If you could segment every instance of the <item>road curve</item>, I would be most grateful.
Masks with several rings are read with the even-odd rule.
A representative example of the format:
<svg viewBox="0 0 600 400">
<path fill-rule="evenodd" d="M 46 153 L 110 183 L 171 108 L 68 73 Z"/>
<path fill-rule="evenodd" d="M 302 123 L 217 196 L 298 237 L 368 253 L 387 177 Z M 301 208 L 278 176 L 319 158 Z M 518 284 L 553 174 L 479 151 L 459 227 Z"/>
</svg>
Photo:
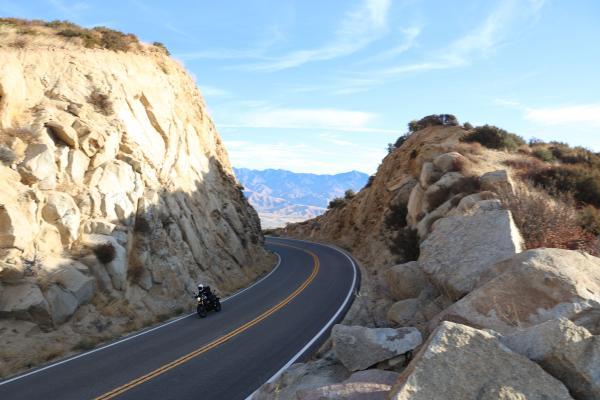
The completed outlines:
<svg viewBox="0 0 600 400">
<path fill-rule="evenodd" d="M 291 363 L 301 361 L 323 342 L 333 324 L 341 319 L 351 304 L 360 281 L 358 268 L 350 256 L 333 247 L 309 242 L 278 238 L 267 238 L 267 248 L 280 255 L 280 263 L 272 273 L 252 286 L 225 300 L 221 313 L 210 313 L 206 319 L 200 319 L 194 314 L 187 315 L 119 341 L 0 382 L 0 399 L 198 399 L 245 399 L 265 382 L 273 378 Z"/>
</svg>

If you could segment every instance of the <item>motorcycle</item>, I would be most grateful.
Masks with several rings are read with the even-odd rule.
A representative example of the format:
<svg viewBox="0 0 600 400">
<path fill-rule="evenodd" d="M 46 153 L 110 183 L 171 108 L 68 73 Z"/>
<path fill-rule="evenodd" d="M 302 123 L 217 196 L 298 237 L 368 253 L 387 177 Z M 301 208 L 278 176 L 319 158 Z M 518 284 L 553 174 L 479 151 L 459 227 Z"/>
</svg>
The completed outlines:
<svg viewBox="0 0 600 400">
<path fill-rule="evenodd" d="M 206 318 L 208 311 L 215 310 L 213 311 L 219 312 L 221 309 L 221 305 L 219 297 L 215 295 L 212 296 L 212 299 L 210 299 L 204 294 L 200 294 L 202 295 L 196 296 L 197 300 L 197 312 L 200 318 Z"/>
</svg>

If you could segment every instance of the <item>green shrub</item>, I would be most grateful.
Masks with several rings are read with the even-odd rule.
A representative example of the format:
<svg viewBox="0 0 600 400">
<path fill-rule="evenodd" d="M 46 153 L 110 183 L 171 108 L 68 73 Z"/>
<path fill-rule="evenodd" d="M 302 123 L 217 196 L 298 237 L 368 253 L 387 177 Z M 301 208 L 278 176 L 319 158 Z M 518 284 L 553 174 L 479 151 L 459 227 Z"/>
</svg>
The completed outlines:
<svg viewBox="0 0 600 400">
<path fill-rule="evenodd" d="M 419 120 L 414 120 L 408 123 L 409 132 L 412 133 L 418 131 L 430 126 L 458 126 L 459 124 L 457 119 L 454 115 L 450 114 L 433 114 L 425 117 Z"/>
<path fill-rule="evenodd" d="M 369 176 L 368 180 L 364 187 L 364 188 L 368 188 L 371 187 L 375 179 L 375 175 L 370 175 L 372 176 Z"/>
<path fill-rule="evenodd" d="M 562 193 L 572 193 L 575 199 L 583 203 L 592 205 L 596 207 L 600 207 L 600 171 L 576 165 L 562 165 L 550 168 L 534 171 L 530 176 L 534 183 L 542 187 L 551 193 L 557 192 Z"/>
<path fill-rule="evenodd" d="M 356 195 L 356 193 L 351 189 L 349 189 L 345 191 L 344 198 L 345 200 L 349 200 L 355 197 Z"/>
<path fill-rule="evenodd" d="M 153 44 L 154 46 L 160 48 L 166 55 L 170 55 L 170 53 L 166 46 L 161 42 L 154 41 Z"/>
<path fill-rule="evenodd" d="M 337 197 L 330 201 L 327 208 L 330 209 L 340 208 L 346 204 L 346 203 L 344 199 L 345 198 Z"/>
<path fill-rule="evenodd" d="M 510 133 L 500 128 L 491 125 L 477 126 L 474 131 L 463 138 L 464 141 L 469 142 L 479 142 L 484 146 L 493 149 L 512 151 L 525 144 L 523 138 L 515 134 Z"/>
<path fill-rule="evenodd" d="M 463 124 L 463 128 L 466 130 L 470 130 L 474 128 L 472 124 L 468 122 L 466 122 Z"/>
<path fill-rule="evenodd" d="M 547 148 L 543 147 L 541 147 L 535 149 L 532 154 L 537 158 L 545 162 L 551 162 L 555 161 L 555 158 L 553 152 Z"/>
<path fill-rule="evenodd" d="M 111 262 L 115 259 L 116 255 L 116 250 L 112 243 L 108 242 L 98 245 L 93 248 L 93 251 L 99 261 L 103 264 L 107 264 Z"/>
</svg>

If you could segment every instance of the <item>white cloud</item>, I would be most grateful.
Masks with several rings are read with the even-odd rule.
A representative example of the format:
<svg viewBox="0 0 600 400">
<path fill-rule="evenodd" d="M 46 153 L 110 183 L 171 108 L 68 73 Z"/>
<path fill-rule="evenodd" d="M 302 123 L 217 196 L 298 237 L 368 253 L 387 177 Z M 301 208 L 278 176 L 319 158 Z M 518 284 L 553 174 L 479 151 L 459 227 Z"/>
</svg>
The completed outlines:
<svg viewBox="0 0 600 400">
<path fill-rule="evenodd" d="M 543 125 L 579 124 L 596 127 L 600 127 L 600 103 L 584 104 L 571 106 L 544 108 L 526 108 L 524 117 L 528 120 Z"/>
<path fill-rule="evenodd" d="M 350 154 L 343 151 L 335 145 L 324 146 L 319 143 L 308 145 L 304 144 L 274 143 L 255 143 L 239 140 L 229 141 L 225 139 L 224 144 L 228 150 L 229 158 L 234 166 L 256 169 L 278 168 L 290 170 L 295 172 L 318 173 L 337 173 L 355 170 L 371 173 L 375 171 L 377 166 L 385 154 L 385 150 L 369 149 L 364 149 L 360 152 Z"/>
<path fill-rule="evenodd" d="M 219 124 L 219 127 L 228 128 L 268 128 L 291 129 L 324 130 L 355 132 L 376 132 L 395 133 L 397 130 L 374 128 L 368 125 L 378 116 L 368 112 L 326 108 L 316 109 L 286 108 L 262 108 L 242 113 L 237 116 L 237 120 L 232 123 L 227 123 Z"/>
<path fill-rule="evenodd" d="M 198 85 L 203 96 L 208 97 L 222 97 L 232 95 L 229 91 L 216 87 L 208 85 Z"/>
<path fill-rule="evenodd" d="M 481 56 L 487 56 L 506 41 L 521 25 L 536 17 L 544 4 L 544 0 L 529 0 L 525 2 L 518 0 L 503 0 L 485 19 L 480 26 L 450 43 L 446 48 L 438 49 L 434 55 L 428 60 L 416 63 L 401 65 L 382 70 L 379 74 L 390 76 L 403 75 L 408 73 L 455 68 L 469 65 L 474 57 Z"/>
<path fill-rule="evenodd" d="M 360 7 L 347 13 L 339 27 L 335 32 L 335 36 L 332 42 L 321 47 L 317 48 L 294 51 L 279 57 L 275 57 L 267 62 L 244 66 L 248 69 L 268 71 L 276 71 L 296 67 L 309 62 L 329 60 L 340 57 L 349 55 L 361 50 L 374 41 L 379 39 L 387 32 L 387 17 L 390 4 L 390 0 L 364 0 Z"/>
</svg>

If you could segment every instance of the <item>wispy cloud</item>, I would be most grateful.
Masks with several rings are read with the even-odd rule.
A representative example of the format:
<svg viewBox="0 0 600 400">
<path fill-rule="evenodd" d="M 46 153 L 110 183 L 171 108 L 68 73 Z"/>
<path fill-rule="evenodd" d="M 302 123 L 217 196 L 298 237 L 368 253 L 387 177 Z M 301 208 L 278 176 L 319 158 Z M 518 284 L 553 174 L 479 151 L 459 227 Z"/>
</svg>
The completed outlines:
<svg viewBox="0 0 600 400">
<path fill-rule="evenodd" d="M 364 63 L 380 62 L 390 60 L 415 47 L 418 38 L 422 31 L 420 27 L 415 26 L 407 28 L 401 29 L 400 32 L 402 36 L 400 44 L 383 51 L 364 60 L 363 64 Z"/>
<path fill-rule="evenodd" d="M 323 130 L 355 132 L 376 132 L 395 133 L 395 130 L 374 128 L 368 125 L 376 118 L 376 114 L 367 112 L 326 108 L 316 109 L 281 108 L 263 108 L 239 114 L 238 123 L 220 124 L 220 127 L 229 128 L 265 128 L 288 129 Z"/>
<path fill-rule="evenodd" d="M 320 143 L 306 144 L 293 144 L 281 142 L 267 143 L 255 143 L 243 140 L 226 140 L 224 143 L 228 150 L 229 156 L 234 166 L 251 168 L 255 169 L 280 168 L 297 172 L 318 173 L 338 173 L 353 170 L 363 171 L 369 173 L 373 173 L 384 154 L 384 149 L 364 149 L 360 152 L 344 153 L 338 146 L 332 145 L 324 146 Z"/>
<path fill-rule="evenodd" d="M 203 95 L 207 97 L 222 97 L 229 96 L 232 94 L 228 91 L 214 86 L 199 84 L 201 85 L 198 85 L 202 94 Z"/>
<path fill-rule="evenodd" d="M 387 32 L 387 17 L 390 4 L 390 0 L 365 0 L 359 7 L 346 13 L 340 25 L 336 31 L 332 42 L 321 47 L 311 49 L 297 50 L 278 57 L 273 57 L 269 61 L 244 66 L 245 69 L 268 71 L 277 71 L 296 67 L 311 62 L 329 60 L 349 55 L 361 50 L 374 41 L 382 37 Z"/>
<path fill-rule="evenodd" d="M 66 4 L 61 0 L 48 0 L 48 3 L 64 15 L 68 16 L 71 19 L 79 19 L 81 12 L 85 11 L 91 8 L 90 4 L 83 2 L 77 2 Z"/>
<path fill-rule="evenodd" d="M 516 26 L 536 17 L 544 4 L 544 0 L 529 0 L 525 2 L 518 0 L 503 0 L 487 17 L 480 26 L 452 42 L 445 48 L 436 50 L 436 55 L 422 62 L 400 65 L 378 71 L 385 76 L 403 75 L 409 73 L 454 68 L 469 65 L 474 57 L 481 56 L 490 56 L 496 49 L 507 41 L 510 33 L 514 32 Z"/>
<path fill-rule="evenodd" d="M 526 108 L 524 116 L 525 119 L 541 125 L 553 125 L 578 124 L 596 127 L 600 127 L 600 103 L 593 103 L 559 107 L 541 108 Z"/>
</svg>

